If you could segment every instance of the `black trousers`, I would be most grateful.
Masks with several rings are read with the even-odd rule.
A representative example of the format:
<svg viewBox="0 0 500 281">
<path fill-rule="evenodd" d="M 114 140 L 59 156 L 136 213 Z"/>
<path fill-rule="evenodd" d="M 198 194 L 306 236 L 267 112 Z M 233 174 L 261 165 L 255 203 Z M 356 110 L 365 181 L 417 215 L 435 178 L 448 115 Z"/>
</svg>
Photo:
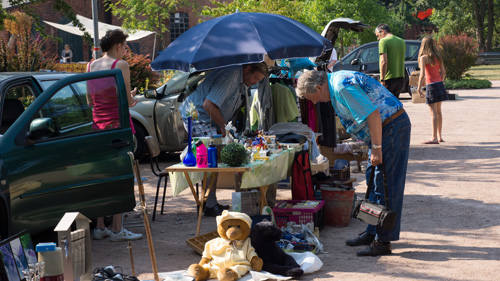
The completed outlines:
<svg viewBox="0 0 500 281">
<path fill-rule="evenodd" d="M 403 88 L 405 80 L 404 77 L 400 77 L 398 78 L 394 78 L 386 80 L 385 81 L 385 86 L 395 97 L 399 98 L 399 96 Z"/>
</svg>

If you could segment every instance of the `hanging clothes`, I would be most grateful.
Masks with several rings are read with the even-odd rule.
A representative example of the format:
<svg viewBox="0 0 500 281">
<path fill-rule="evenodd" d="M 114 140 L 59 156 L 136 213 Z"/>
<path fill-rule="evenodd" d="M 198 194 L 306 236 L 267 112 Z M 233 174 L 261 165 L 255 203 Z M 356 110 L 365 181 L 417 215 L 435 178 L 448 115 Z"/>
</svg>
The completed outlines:
<svg viewBox="0 0 500 281">
<path fill-rule="evenodd" d="M 322 146 L 328 147 L 335 148 L 337 144 L 337 133 L 335 117 L 336 116 L 335 111 L 331 103 L 330 102 L 326 103 L 319 103 L 316 105 L 317 113 L 319 124 L 318 132 L 323 133 L 318 139 L 318 143 Z"/>
<path fill-rule="evenodd" d="M 272 90 L 274 112 L 275 118 L 276 123 L 280 123 L 289 122 L 296 120 L 300 113 L 296 103 L 296 99 L 294 98 L 293 94 L 288 87 L 280 83 L 276 83 L 271 86 Z"/>
</svg>

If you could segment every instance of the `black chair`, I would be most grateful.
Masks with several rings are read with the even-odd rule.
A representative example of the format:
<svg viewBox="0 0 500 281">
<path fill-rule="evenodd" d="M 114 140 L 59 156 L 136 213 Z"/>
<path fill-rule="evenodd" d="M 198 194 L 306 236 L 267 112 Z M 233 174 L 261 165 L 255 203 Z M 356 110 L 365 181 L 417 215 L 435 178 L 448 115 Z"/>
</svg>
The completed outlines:
<svg viewBox="0 0 500 281">
<path fill-rule="evenodd" d="M 145 139 L 148 148 L 151 167 L 153 174 L 157 176 L 158 180 L 156 193 L 154 206 L 152 218 L 153 222 L 155 219 L 156 211 L 161 183 L 163 178 L 165 178 L 164 185 L 162 203 L 160 215 L 161 213 L 163 216 L 164 207 L 166 192 L 167 187 L 168 173 L 159 167 L 158 158 L 159 153 L 160 155 L 160 149 L 157 141 L 151 136 L 146 136 Z"/>
</svg>

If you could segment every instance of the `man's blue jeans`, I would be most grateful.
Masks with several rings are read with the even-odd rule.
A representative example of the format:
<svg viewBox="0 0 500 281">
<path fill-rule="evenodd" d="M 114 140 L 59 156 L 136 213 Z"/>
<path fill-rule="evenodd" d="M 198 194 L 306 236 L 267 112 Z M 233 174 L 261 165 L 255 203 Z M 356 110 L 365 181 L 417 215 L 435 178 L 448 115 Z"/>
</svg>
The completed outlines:
<svg viewBox="0 0 500 281">
<path fill-rule="evenodd" d="M 399 240 L 403 200 L 406 176 L 409 152 L 411 125 L 408 115 L 404 113 L 385 125 L 382 129 L 383 163 L 386 172 L 389 196 L 390 203 L 389 208 L 398 213 L 398 217 L 395 227 L 392 231 L 384 231 L 372 225 L 368 225 L 365 232 L 371 234 L 376 234 L 375 239 L 380 242 L 387 242 Z M 371 192 L 369 196 L 370 200 L 379 204 L 385 204 L 384 195 L 383 174 L 380 166 L 374 167 L 369 162 L 366 172 L 366 182 L 368 183 L 371 172 L 375 167 L 375 188 Z"/>
</svg>

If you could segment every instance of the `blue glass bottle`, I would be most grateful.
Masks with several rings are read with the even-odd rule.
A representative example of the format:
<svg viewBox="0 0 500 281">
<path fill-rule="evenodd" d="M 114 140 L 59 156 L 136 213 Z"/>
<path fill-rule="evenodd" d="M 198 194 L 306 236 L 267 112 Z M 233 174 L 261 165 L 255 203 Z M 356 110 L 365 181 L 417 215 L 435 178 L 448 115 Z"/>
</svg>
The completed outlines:
<svg viewBox="0 0 500 281">
<path fill-rule="evenodd" d="M 192 142 L 192 117 L 188 117 L 188 146 L 187 153 L 183 160 L 183 165 L 191 167 L 196 166 L 196 158 L 193 153 L 191 144 Z"/>
</svg>

